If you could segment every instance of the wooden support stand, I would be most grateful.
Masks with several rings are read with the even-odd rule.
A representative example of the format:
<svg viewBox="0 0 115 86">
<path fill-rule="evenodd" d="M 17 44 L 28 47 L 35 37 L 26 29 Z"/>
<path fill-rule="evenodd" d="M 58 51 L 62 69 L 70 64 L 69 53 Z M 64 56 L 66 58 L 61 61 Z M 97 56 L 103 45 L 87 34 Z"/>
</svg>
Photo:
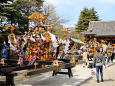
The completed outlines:
<svg viewBox="0 0 115 86">
<path fill-rule="evenodd" d="M 66 68 L 67 70 L 67 72 L 57 72 L 54 70 L 52 74 L 52 76 L 56 76 L 58 74 L 66 74 L 70 77 L 68 78 L 72 77 L 73 77 L 73 76 L 72 72 L 71 67 Z"/>
</svg>

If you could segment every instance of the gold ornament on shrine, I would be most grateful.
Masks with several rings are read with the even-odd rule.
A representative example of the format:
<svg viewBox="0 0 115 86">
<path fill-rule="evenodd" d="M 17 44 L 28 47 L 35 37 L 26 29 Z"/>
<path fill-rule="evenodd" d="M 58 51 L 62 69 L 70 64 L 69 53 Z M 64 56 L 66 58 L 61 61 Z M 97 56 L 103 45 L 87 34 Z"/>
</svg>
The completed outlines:
<svg viewBox="0 0 115 86">
<path fill-rule="evenodd" d="M 39 12 L 37 12 L 33 13 L 31 16 L 27 17 L 30 19 L 34 19 L 38 21 L 38 23 L 41 23 L 41 21 L 49 16 L 49 14 L 45 15 L 40 14 Z"/>
<path fill-rule="evenodd" d="M 64 37 L 67 41 L 67 36 L 68 28 L 64 28 Z"/>
<path fill-rule="evenodd" d="M 6 28 L 4 29 L 9 29 L 10 27 L 11 31 L 11 34 L 9 34 L 9 39 L 13 44 L 17 44 L 16 43 L 13 39 L 15 38 L 15 34 L 13 32 L 15 29 L 16 28 L 12 25 L 8 25 L 4 27 Z"/>
</svg>

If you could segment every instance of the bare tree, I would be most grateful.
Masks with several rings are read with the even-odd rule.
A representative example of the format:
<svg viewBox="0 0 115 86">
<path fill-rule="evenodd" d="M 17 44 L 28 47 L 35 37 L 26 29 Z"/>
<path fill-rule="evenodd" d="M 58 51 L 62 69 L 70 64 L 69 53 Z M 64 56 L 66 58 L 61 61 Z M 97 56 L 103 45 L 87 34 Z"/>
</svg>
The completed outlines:
<svg viewBox="0 0 115 86">
<path fill-rule="evenodd" d="M 46 3 L 45 2 L 41 8 L 41 10 L 44 15 L 49 14 L 48 20 L 50 23 L 55 25 L 56 24 L 63 24 L 68 22 L 69 21 L 58 16 L 57 15 L 55 9 L 55 8 L 52 4 Z"/>
<path fill-rule="evenodd" d="M 62 18 L 57 15 L 55 8 L 52 4 L 46 3 L 45 2 L 41 8 L 41 11 L 44 15 L 49 14 L 48 19 L 47 17 L 47 21 L 53 26 L 50 28 L 50 31 L 54 33 L 55 34 L 59 34 L 57 30 L 63 30 L 63 28 L 62 24 L 64 24 L 68 22 L 68 20 Z M 63 17 L 63 16 L 62 15 L 62 17 Z"/>
</svg>

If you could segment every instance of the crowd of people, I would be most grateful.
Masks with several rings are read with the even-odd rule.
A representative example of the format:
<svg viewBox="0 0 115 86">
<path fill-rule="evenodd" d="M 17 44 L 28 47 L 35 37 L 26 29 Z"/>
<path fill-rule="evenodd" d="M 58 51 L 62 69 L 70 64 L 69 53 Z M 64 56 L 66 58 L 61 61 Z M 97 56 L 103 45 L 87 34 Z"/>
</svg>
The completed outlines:
<svg viewBox="0 0 115 86">
<path fill-rule="evenodd" d="M 115 56 L 115 45 L 113 45 L 109 42 L 110 43 L 107 43 L 103 41 L 103 42 L 100 43 L 96 42 L 92 42 L 88 44 L 85 44 L 79 47 L 78 52 L 79 55 L 81 55 L 83 60 L 85 61 L 87 66 L 89 67 L 89 62 L 92 61 L 93 61 L 94 54 L 98 53 L 97 52 L 96 49 L 99 49 L 101 54 L 104 56 L 105 63 L 113 62 L 113 60 Z"/>
<path fill-rule="evenodd" d="M 79 47 L 78 52 L 79 55 L 82 56 L 82 60 L 86 63 L 82 66 L 85 67 L 85 66 L 90 67 L 95 67 L 96 69 L 97 84 L 98 82 L 99 84 L 99 73 L 100 71 L 101 81 L 102 83 L 103 81 L 103 65 L 104 65 L 106 69 L 106 63 L 111 63 L 109 62 L 113 63 L 113 59 L 115 58 L 115 45 L 113 45 L 109 42 L 107 42 L 103 40 L 99 43 L 95 38 L 94 40 L 90 41 L 88 41 L 90 42 Z M 92 62 L 91 64 L 89 63 Z"/>
</svg>

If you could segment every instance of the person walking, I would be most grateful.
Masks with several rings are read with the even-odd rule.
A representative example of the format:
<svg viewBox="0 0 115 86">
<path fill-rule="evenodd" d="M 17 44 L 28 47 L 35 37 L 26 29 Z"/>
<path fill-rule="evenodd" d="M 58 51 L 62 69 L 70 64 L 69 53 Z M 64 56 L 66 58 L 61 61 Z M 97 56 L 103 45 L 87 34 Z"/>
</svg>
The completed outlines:
<svg viewBox="0 0 115 86">
<path fill-rule="evenodd" d="M 97 83 L 99 83 L 99 72 L 100 70 L 101 78 L 101 82 L 103 82 L 103 64 L 106 68 L 105 63 L 105 62 L 103 54 L 100 53 L 100 49 L 95 50 L 98 51 L 94 54 L 93 63 L 94 63 L 96 67 L 96 71 Z"/>
<path fill-rule="evenodd" d="M 84 68 L 86 64 L 88 68 L 89 65 L 88 54 L 87 50 L 84 50 L 83 54 L 82 55 L 83 61 L 85 61 L 85 65 L 83 66 Z"/>
</svg>

